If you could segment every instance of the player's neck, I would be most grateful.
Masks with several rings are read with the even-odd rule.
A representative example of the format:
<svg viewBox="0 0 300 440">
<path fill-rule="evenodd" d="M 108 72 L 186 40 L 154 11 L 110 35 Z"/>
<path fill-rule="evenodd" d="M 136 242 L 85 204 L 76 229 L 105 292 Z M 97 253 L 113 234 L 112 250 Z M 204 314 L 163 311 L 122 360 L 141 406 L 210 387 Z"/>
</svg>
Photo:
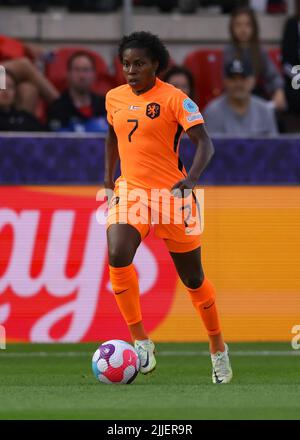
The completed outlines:
<svg viewBox="0 0 300 440">
<path fill-rule="evenodd" d="M 139 95 L 143 94 L 147 92 L 153 88 L 155 86 L 156 82 L 156 77 L 155 76 L 149 85 L 148 85 L 143 89 L 138 91 L 133 89 L 132 90 L 134 94 Z"/>
</svg>

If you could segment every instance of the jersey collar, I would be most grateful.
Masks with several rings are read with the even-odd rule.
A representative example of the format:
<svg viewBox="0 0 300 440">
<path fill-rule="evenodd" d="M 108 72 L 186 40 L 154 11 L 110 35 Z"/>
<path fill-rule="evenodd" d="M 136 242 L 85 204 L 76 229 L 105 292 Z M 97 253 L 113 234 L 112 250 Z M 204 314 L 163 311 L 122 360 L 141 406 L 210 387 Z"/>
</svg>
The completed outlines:
<svg viewBox="0 0 300 440">
<path fill-rule="evenodd" d="M 154 92 L 161 86 L 162 82 L 157 76 L 156 79 L 155 83 L 153 87 L 147 91 L 139 95 L 135 95 L 130 86 L 129 86 L 131 91 L 134 96 L 139 97 L 146 97 Z"/>
</svg>

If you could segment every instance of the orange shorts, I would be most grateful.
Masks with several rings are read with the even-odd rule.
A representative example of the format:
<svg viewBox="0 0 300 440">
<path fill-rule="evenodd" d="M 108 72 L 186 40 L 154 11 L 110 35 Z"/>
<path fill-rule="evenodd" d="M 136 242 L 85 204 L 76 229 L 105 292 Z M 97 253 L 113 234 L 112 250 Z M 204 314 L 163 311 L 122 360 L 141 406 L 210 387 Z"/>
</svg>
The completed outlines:
<svg viewBox="0 0 300 440">
<path fill-rule="evenodd" d="M 197 248 L 200 246 L 201 223 L 200 210 L 199 204 L 194 193 L 185 198 L 178 198 L 170 195 L 167 190 L 159 197 L 148 190 L 135 189 L 130 192 L 124 192 L 116 185 L 113 196 L 110 201 L 107 213 L 107 217 L 106 228 L 113 224 L 130 224 L 139 231 L 142 241 L 149 233 L 152 226 L 156 236 L 162 238 L 165 242 L 169 251 L 181 253 L 188 252 Z"/>
</svg>

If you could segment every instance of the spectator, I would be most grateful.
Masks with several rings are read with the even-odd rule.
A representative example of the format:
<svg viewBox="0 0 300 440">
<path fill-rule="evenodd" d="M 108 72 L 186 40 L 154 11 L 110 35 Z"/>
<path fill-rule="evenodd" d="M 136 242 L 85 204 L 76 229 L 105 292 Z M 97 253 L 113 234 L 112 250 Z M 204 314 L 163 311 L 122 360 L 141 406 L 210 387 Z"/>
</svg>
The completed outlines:
<svg viewBox="0 0 300 440">
<path fill-rule="evenodd" d="M 23 110 L 16 110 L 17 94 L 17 81 L 13 74 L 9 71 L 6 71 L 6 90 L 0 90 L 0 131 L 38 131 L 43 129 L 43 128 L 37 119 L 31 114 Z"/>
<path fill-rule="evenodd" d="M 18 101 L 16 104 L 18 108 L 34 114 L 38 103 L 39 95 L 49 104 L 58 98 L 59 94 L 56 89 L 39 70 L 34 63 L 43 56 L 45 52 L 40 46 L 31 44 L 26 44 L 14 39 L 0 35 L 0 58 L 1 64 L 13 74 L 17 82 L 17 91 Z"/>
<path fill-rule="evenodd" d="M 68 64 L 68 89 L 51 106 L 48 113 L 48 125 L 52 131 L 105 131 L 107 127 L 105 119 L 105 97 L 95 94 L 91 90 L 96 78 L 96 72 L 95 61 L 92 56 L 84 52 L 77 52 L 70 57 Z"/>
<path fill-rule="evenodd" d="M 290 113 L 296 114 L 300 114 L 300 90 L 292 88 L 292 80 L 294 75 L 291 70 L 295 66 L 300 65 L 300 0 L 296 0 L 296 15 L 288 19 L 285 26 L 282 42 L 282 59 L 285 81 L 285 90 L 288 103 L 288 109 Z"/>
<path fill-rule="evenodd" d="M 193 99 L 194 91 L 194 82 L 193 77 L 190 71 L 184 67 L 180 66 L 173 66 L 168 70 L 164 76 L 164 81 L 171 84 L 177 88 L 181 90 L 187 95 Z"/>
<path fill-rule="evenodd" d="M 231 17 L 230 28 L 231 42 L 224 50 L 224 63 L 226 64 L 236 58 L 252 64 L 256 80 L 254 93 L 266 99 L 271 99 L 276 109 L 283 111 L 286 107 L 286 102 L 284 92 L 284 84 L 283 79 L 277 69 L 273 62 L 265 50 L 261 47 L 259 39 L 259 29 L 257 20 L 254 12 L 246 7 L 235 9 Z"/>
<path fill-rule="evenodd" d="M 277 130 L 274 111 L 268 102 L 251 94 L 255 81 L 251 64 L 235 59 L 225 66 L 225 78 L 224 82 L 225 88 L 225 94 L 209 103 L 204 112 L 204 118 L 211 134 L 226 134 L 236 136 L 261 135 L 261 136 L 277 134 Z"/>
</svg>

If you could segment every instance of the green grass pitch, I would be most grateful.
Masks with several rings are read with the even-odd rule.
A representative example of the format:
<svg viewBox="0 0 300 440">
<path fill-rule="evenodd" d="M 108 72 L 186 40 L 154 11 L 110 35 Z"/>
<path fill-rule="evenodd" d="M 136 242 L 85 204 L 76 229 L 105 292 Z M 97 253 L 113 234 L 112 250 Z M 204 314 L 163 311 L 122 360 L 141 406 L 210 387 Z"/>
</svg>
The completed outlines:
<svg viewBox="0 0 300 440">
<path fill-rule="evenodd" d="M 112 420 L 133 419 L 263 419 L 300 419 L 300 351 L 294 351 L 288 343 L 280 343 L 230 344 L 231 359 L 234 372 L 234 381 L 227 385 L 215 385 L 211 383 L 211 366 L 206 344 L 157 344 L 157 369 L 148 376 L 139 375 L 132 385 L 111 385 L 101 384 L 96 381 L 91 370 L 91 358 L 98 344 L 8 345 L 7 350 L 0 350 L 0 419 L 108 419 Z"/>
</svg>

